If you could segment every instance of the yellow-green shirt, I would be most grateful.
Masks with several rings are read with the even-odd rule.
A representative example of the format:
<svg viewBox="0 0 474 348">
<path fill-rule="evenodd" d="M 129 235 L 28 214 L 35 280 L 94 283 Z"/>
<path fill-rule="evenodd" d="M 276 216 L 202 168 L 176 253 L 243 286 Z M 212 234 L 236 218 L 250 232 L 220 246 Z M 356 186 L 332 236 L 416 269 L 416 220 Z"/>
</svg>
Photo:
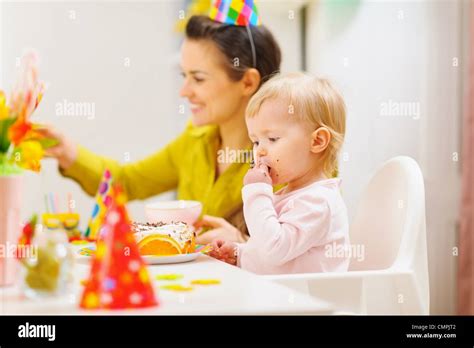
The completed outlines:
<svg viewBox="0 0 474 348">
<path fill-rule="evenodd" d="M 115 181 L 120 182 L 130 200 L 145 199 L 167 191 L 176 189 L 178 199 L 189 200 L 197 200 L 203 203 L 203 214 L 213 215 L 226 218 L 242 211 L 241 191 L 243 184 L 243 178 L 249 168 L 249 163 L 242 163 L 234 162 L 216 179 L 216 172 L 217 152 L 219 144 L 219 134 L 217 126 L 194 127 L 190 124 L 176 139 L 154 154 L 138 162 L 127 164 L 122 164 L 112 159 L 97 155 L 81 146 L 78 147 L 78 157 L 71 167 L 60 172 L 63 176 L 71 178 L 80 184 L 85 191 L 91 196 L 95 194 L 105 169 L 109 168 Z"/>
</svg>

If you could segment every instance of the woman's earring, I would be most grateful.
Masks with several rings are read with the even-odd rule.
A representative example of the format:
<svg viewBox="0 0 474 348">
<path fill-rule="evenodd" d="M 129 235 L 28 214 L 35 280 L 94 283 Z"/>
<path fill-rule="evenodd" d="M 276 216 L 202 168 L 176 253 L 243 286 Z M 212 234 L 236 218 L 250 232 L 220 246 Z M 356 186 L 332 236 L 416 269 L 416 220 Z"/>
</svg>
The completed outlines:
<svg viewBox="0 0 474 348">
<path fill-rule="evenodd" d="M 255 167 L 255 163 L 253 159 L 250 161 L 250 168 L 254 168 Z"/>
</svg>

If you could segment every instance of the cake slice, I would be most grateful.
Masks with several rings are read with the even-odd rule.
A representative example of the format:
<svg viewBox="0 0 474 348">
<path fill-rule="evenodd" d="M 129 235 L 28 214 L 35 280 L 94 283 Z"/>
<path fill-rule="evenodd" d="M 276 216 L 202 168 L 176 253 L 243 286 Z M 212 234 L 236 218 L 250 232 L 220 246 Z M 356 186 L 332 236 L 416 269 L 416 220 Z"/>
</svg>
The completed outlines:
<svg viewBox="0 0 474 348">
<path fill-rule="evenodd" d="M 174 222 L 170 224 L 160 223 L 144 223 L 132 222 L 131 227 L 138 245 L 141 255 L 166 256 L 171 255 L 191 253 L 195 252 L 195 234 L 187 224 L 183 222 Z"/>
</svg>

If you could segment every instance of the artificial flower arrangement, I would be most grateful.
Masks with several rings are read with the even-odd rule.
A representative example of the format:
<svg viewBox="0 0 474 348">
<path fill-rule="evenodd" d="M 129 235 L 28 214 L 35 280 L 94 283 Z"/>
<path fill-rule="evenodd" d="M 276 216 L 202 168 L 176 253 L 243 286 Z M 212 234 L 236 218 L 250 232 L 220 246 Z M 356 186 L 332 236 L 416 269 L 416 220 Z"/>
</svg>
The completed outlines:
<svg viewBox="0 0 474 348">
<path fill-rule="evenodd" d="M 39 172 L 41 165 L 40 161 L 43 158 L 45 149 L 56 144 L 54 140 L 44 137 L 39 130 L 40 125 L 32 123 L 29 119 L 38 106 L 42 98 L 44 91 L 44 84 L 38 80 L 37 63 L 37 57 L 35 53 L 30 52 L 23 56 L 22 61 L 20 77 L 9 99 L 7 99 L 5 92 L 0 89 L 0 176 L 15 174 L 19 174 L 25 169 Z"/>
<path fill-rule="evenodd" d="M 37 59 L 35 52 L 29 52 L 22 57 L 19 78 L 9 98 L 4 91 L 0 89 L 0 236 L 6 242 L 17 243 L 18 227 L 21 223 L 22 193 L 22 174 L 25 169 L 39 172 L 41 168 L 40 162 L 44 155 L 46 148 L 56 145 L 57 141 L 47 138 L 41 133 L 40 126 L 31 122 L 30 117 L 37 108 L 42 98 L 44 90 L 44 84 L 38 80 Z M 0 259 L 0 269 L 4 269 L 5 276 L 0 281 L 0 286 L 11 284 L 15 281 L 17 271 L 14 263 L 8 262 L 4 259 Z M 19 244 L 30 248 L 33 236 L 36 219 L 35 217 L 23 230 L 23 238 Z M 49 286 L 54 283 L 49 280 L 45 283 L 42 279 L 38 284 L 37 278 L 31 275 L 37 273 L 38 268 L 28 268 L 28 281 L 34 285 Z M 21 256 L 20 260 L 26 267 L 31 258 Z M 39 256 L 44 259 L 45 252 L 42 251 Z M 42 260 L 41 265 L 46 264 Z"/>
</svg>

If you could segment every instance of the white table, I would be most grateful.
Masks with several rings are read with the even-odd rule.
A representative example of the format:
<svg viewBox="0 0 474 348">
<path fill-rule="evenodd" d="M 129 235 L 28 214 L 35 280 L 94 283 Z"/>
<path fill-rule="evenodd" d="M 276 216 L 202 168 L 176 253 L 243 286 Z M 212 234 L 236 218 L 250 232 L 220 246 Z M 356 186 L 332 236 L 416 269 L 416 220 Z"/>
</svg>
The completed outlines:
<svg viewBox="0 0 474 348">
<path fill-rule="evenodd" d="M 39 301 L 26 299 L 21 296 L 18 287 L 0 288 L 0 314 L 64 315 L 105 314 L 158 315 L 172 315 L 176 314 L 191 315 L 210 315 L 303 314 L 330 314 L 332 310 L 329 304 L 294 291 L 281 285 L 265 280 L 259 276 L 211 258 L 203 254 L 196 260 L 188 263 L 147 266 L 155 288 L 155 295 L 159 298 L 160 305 L 154 308 L 119 311 L 100 311 L 82 310 L 77 306 L 82 292 L 81 280 L 87 279 L 90 267 L 87 260 L 78 260 L 74 269 L 75 294 L 61 299 L 43 299 Z M 218 278 L 222 283 L 218 285 L 196 285 L 193 291 L 179 292 L 160 289 L 160 285 L 179 282 L 184 285 L 188 285 L 192 279 Z M 155 275 L 167 273 L 182 274 L 184 277 L 178 281 L 155 280 Z"/>
</svg>

